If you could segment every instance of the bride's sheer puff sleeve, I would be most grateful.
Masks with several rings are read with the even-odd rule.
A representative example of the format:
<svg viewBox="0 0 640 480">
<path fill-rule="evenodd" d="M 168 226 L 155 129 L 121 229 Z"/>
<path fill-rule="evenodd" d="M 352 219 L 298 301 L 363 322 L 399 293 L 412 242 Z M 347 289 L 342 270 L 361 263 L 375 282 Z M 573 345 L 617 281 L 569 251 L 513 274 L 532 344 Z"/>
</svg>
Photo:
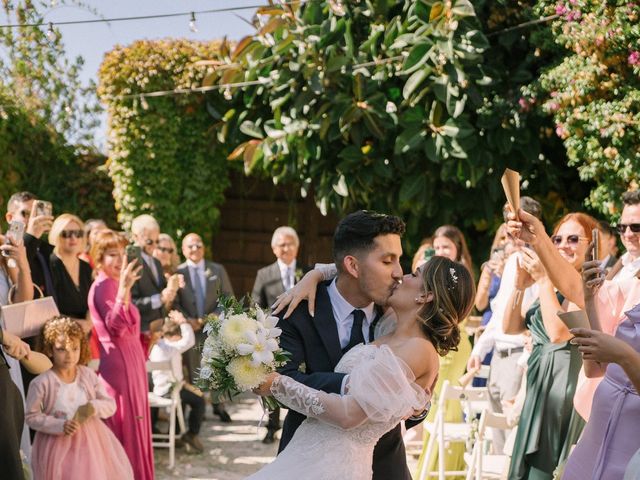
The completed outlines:
<svg viewBox="0 0 640 480">
<path fill-rule="evenodd" d="M 399 421 L 417 411 L 421 411 L 427 406 L 430 395 L 415 383 L 415 377 L 411 369 L 386 346 L 374 348 L 372 357 L 363 359 L 352 371 L 349 375 L 347 395 L 330 394 L 310 388 L 286 376 L 278 376 L 271 386 L 271 391 L 275 398 L 288 407 L 308 416 L 313 417 L 344 429 L 351 429 L 359 426 L 368 420 L 375 422 Z"/>
</svg>

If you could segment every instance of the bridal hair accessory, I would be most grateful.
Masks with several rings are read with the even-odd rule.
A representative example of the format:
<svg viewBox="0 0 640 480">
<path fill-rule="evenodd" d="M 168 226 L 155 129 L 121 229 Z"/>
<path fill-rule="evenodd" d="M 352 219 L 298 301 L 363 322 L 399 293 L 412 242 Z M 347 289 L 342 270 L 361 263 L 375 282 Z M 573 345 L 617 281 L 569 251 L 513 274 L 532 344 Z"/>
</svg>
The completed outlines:
<svg viewBox="0 0 640 480">
<path fill-rule="evenodd" d="M 453 283 L 457 285 L 458 281 L 458 278 L 456 272 L 454 268 L 450 268 L 449 270 L 451 278 L 453 282 Z"/>
</svg>

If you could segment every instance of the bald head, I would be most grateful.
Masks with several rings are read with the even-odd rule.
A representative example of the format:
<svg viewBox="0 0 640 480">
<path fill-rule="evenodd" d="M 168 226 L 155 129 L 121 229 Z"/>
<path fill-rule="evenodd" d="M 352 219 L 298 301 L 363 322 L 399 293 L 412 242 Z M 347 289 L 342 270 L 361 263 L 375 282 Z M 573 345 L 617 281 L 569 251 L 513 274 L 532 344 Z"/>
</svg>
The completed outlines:
<svg viewBox="0 0 640 480">
<path fill-rule="evenodd" d="M 204 255 L 204 245 L 202 239 L 198 234 L 194 233 L 189 233 L 183 238 L 182 243 L 182 251 L 185 258 L 195 263 L 199 262 L 203 259 Z"/>
</svg>

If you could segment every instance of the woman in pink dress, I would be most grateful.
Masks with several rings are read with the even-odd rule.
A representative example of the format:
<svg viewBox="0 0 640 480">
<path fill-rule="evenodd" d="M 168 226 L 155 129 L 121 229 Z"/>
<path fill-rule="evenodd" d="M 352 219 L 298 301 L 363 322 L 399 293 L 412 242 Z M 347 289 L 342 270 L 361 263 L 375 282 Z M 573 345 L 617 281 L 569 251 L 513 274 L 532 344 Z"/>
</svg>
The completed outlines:
<svg viewBox="0 0 640 480">
<path fill-rule="evenodd" d="M 88 302 L 98 339 L 100 352 L 100 365 L 98 373 L 105 383 L 108 392 L 116 401 L 117 411 L 106 422 L 123 446 L 131 463 L 136 480 L 153 480 L 154 470 L 150 415 L 147 393 L 148 387 L 144 353 L 139 340 L 140 328 L 140 316 L 138 310 L 130 301 L 130 289 L 139 277 L 141 267 L 134 262 L 127 264 L 124 248 L 127 242 L 122 236 L 110 230 L 104 230 L 97 234 L 90 253 L 96 264 L 97 276 L 90 290 Z"/>
<path fill-rule="evenodd" d="M 635 278 L 617 284 L 601 286 L 603 276 L 600 271 L 598 262 L 585 262 L 583 269 L 585 304 L 592 330 L 582 329 L 570 330 L 575 336 L 571 343 L 580 345 L 579 349 L 583 356 L 585 374 L 589 377 L 604 377 L 595 392 L 590 417 L 581 437 L 566 463 L 562 480 L 622 480 L 627 466 L 633 455 L 640 447 L 640 436 L 637 429 L 640 424 L 640 398 L 638 391 L 640 384 L 640 304 L 625 312 L 623 321 L 618 325 L 614 337 L 603 332 L 599 318 L 607 316 L 617 317 L 618 312 L 615 306 L 623 305 L 623 293 L 635 289 L 639 281 Z"/>
<path fill-rule="evenodd" d="M 32 453 L 33 477 L 39 480 L 57 480 L 63 478 L 71 480 L 109 480 L 114 479 L 133 480 L 133 473 L 129 461 L 119 441 L 101 419 L 110 417 L 116 410 L 115 402 L 106 392 L 103 384 L 94 372 L 81 364 L 87 362 L 90 356 L 87 338 L 80 324 L 67 317 L 52 318 L 45 324 L 43 333 L 44 351 L 52 360 L 53 368 L 39 376 L 30 383 L 27 400 L 26 423 L 36 432 Z"/>
</svg>

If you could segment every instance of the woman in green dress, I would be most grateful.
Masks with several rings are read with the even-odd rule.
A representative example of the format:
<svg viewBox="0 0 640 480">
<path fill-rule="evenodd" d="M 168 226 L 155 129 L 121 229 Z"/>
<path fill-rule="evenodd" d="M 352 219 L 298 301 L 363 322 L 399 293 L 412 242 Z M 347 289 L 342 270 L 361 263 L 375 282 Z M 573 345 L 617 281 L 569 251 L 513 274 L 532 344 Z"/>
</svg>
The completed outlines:
<svg viewBox="0 0 640 480">
<path fill-rule="evenodd" d="M 576 443 L 584 424 L 573 407 L 573 398 L 581 365 L 581 358 L 576 346 L 569 343 L 572 334 L 558 316 L 557 311 L 575 310 L 576 306 L 569 302 L 555 289 L 535 252 L 525 247 L 522 251 L 516 277 L 516 287 L 507 305 L 504 317 L 504 332 L 510 334 L 522 333 L 527 328 L 532 332 L 533 350 L 528 362 L 526 398 L 518 426 L 509 474 L 509 480 L 551 480 L 555 469 L 566 459 L 572 445 Z M 551 239 L 562 257 L 579 271 L 583 262 L 587 248 L 592 239 L 592 229 L 597 227 L 597 221 L 586 214 L 574 213 L 565 216 L 557 224 Z M 526 312 L 522 311 L 522 292 L 535 282 L 539 287 L 539 298 Z"/>
<path fill-rule="evenodd" d="M 460 323 L 461 339 L 456 351 L 451 351 L 444 357 L 440 357 L 440 366 L 438 379 L 434 392 L 434 399 L 439 395 L 444 381 L 448 380 L 453 385 L 459 385 L 458 380 L 465 372 L 467 362 L 471 354 L 472 347 L 469 339 L 465 332 L 466 320 Z M 472 260 L 466 242 L 462 233 L 456 226 L 444 225 L 437 229 L 433 237 L 433 247 L 435 251 L 435 255 L 447 257 L 451 260 L 460 262 L 473 274 Z M 445 471 L 465 471 L 465 465 L 464 456 L 466 445 L 460 442 L 451 444 L 446 448 Z M 438 453 L 436 448 L 429 459 L 425 459 L 429 436 L 425 429 L 423 440 L 423 448 L 418 463 L 416 479 L 420 473 L 426 460 L 428 472 L 437 471 L 438 467 Z M 446 407 L 445 422 L 463 422 L 463 413 L 458 401 L 448 401 Z M 431 409 L 424 422 L 434 422 L 437 410 L 437 402 L 433 400 Z"/>
</svg>

